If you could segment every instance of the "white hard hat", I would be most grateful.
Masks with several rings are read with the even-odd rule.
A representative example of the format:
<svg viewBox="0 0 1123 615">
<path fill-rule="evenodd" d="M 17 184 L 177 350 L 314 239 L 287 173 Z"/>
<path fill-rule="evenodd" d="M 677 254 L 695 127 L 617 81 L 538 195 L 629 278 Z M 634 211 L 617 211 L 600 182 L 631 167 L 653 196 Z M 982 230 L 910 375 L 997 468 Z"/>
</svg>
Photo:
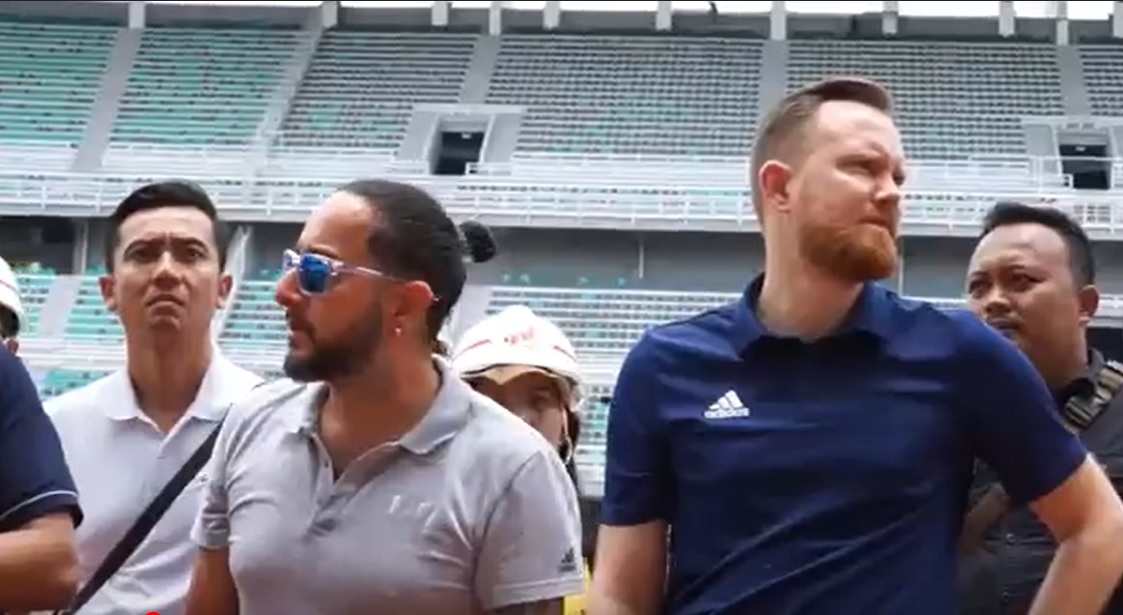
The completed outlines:
<svg viewBox="0 0 1123 615">
<path fill-rule="evenodd" d="M 26 318 L 23 306 L 20 297 L 20 293 L 15 275 L 9 264 L 2 258 L 0 258 L 0 306 L 4 307 L 10 310 L 16 317 L 18 326 L 22 328 L 26 322 Z"/>
<path fill-rule="evenodd" d="M 554 323 L 537 315 L 523 304 L 508 307 L 478 323 L 466 331 L 453 349 L 451 361 L 454 368 L 464 376 L 486 375 L 502 383 L 530 371 L 543 372 L 569 381 L 575 397 L 575 403 L 579 398 L 583 380 L 573 346 L 562 330 Z"/>
</svg>

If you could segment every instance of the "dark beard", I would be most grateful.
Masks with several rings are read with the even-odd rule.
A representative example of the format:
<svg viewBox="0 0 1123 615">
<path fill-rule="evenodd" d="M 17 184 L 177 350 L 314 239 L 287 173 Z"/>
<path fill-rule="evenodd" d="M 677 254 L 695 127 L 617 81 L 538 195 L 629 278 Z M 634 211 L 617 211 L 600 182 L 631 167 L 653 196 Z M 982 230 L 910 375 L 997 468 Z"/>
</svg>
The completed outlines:
<svg viewBox="0 0 1123 615">
<path fill-rule="evenodd" d="M 326 344 L 317 342 L 314 330 L 310 328 L 304 329 L 312 341 L 313 350 L 308 354 L 303 356 L 296 356 L 290 351 L 286 356 L 283 363 L 283 371 L 286 376 L 297 382 L 327 382 L 354 375 L 366 368 L 375 349 L 381 344 L 381 317 L 374 317 L 362 320 L 362 328 L 352 329 L 339 344 Z"/>
</svg>

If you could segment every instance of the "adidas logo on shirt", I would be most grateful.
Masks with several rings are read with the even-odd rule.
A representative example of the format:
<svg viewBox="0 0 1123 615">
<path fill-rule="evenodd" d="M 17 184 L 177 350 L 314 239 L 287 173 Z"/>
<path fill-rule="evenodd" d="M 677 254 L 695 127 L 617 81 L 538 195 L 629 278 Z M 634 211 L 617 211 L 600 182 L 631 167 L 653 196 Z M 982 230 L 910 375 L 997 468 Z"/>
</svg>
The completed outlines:
<svg viewBox="0 0 1123 615">
<path fill-rule="evenodd" d="M 703 414 L 706 419 L 720 419 L 742 417 L 746 417 L 750 415 L 750 411 L 741 401 L 737 393 L 731 390 L 727 392 L 720 398 L 710 406 L 708 410 Z"/>
<path fill-rule="evenodd" d="M 573 548 L 570 548 L 565 554 L 562 559 L 559 568 L 559 573 L 566 574 L 576 572 L 578 569 L 577 557 Z"/>
</svg>

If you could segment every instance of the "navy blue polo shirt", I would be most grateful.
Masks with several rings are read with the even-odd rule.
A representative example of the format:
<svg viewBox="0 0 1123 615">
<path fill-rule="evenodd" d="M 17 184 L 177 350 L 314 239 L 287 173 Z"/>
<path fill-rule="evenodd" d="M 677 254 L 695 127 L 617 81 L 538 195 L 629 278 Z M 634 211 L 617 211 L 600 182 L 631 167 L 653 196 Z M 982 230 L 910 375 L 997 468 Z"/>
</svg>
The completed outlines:
<svg viewBox="0 0 1123 615">
<path fill-rule="evenodd" d="M 1011 344 L 968 312 L 949 312 L 903 299 L 876 284 L 868 284 L 837 334 L 810 344 L 770 335 L 754 315 L 762 278 L 755 280 L 741 300 L 682 321 L 651 329 L 628 355 L 619 375 L 609 416 L 606 484 L 601 521 L 609 526 L 627 526 L 662 520 L 671 526 L 670 568 L 664 612 L 679 615 L 764 613 L 770 615 L 948 615 L 955 612 L 955 545 L 965 507 L 975 455 L 993 467 L 1015 501 L 1030 502 L 1052 491 L 1077 469 L 1086 456 L 1081 443 L 1061 424 L 1048 388 L 1025 357 Z"/>
<path fill-rule="evenodd" d="M 66 463 L 59 437 L 41 404 L 35 385 L 22 362 L 5 347 L 0 346 L 0 533 L 15 530 L 33 520 L 52 513 L 65 512 L 71 514 L 77 526 L 82 516 L 74 483 Z"/>
</svg>

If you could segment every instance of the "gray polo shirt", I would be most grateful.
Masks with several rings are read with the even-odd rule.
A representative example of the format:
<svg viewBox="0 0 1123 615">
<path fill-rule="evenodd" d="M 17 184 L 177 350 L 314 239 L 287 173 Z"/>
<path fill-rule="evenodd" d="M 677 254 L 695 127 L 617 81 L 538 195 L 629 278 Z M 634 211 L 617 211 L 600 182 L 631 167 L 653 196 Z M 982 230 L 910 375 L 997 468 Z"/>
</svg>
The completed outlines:
<svg viewBox="0 0 1123 615">
<path fill-rule="evenodd" d="M 315 412 L 325 391 L 323 385 L 281 381 L 258 388 L 232 410 L 216 444 L 206 502 L 192 536 L 204 548 L 229 548 L 230 567 L 239 593 L 240 615 L 349 615 L 372 612 L 417 615 L 472 615 L 510 605 L 580 594 L 584 590 L 579 509 L 575 490 L 557 454 L 537 432 L 497 404 L 473 391 L 440 361 L 443 383 L 432 408 L 418 425 L 397 442 L 375 448 L 353 462 L 337 481 L 315 429 Z"/>
</svg>

